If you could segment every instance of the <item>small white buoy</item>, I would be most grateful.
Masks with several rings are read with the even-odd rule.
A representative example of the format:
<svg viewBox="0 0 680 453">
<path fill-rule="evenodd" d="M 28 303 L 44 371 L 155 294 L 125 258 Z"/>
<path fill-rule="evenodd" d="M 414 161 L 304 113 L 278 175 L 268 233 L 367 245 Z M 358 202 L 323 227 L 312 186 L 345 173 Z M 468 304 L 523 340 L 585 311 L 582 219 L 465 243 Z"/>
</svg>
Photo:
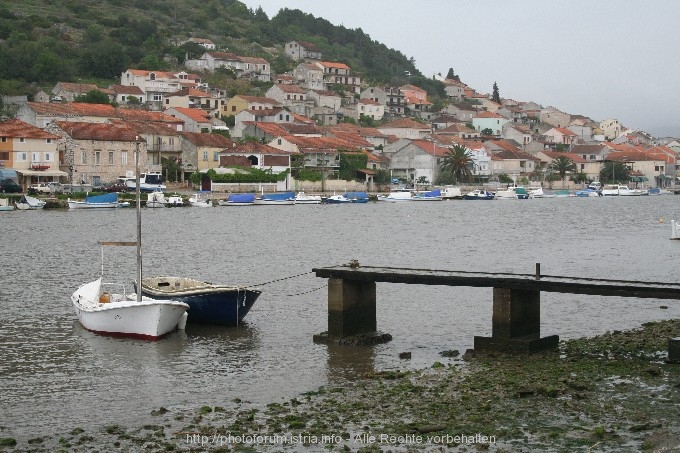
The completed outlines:
<svg viewBox="0 0 680 453">
<path fill-rule="evenodd" d="M 663 224 L 665 221 L 666 220 L 662 217 L 659 218 L 659 223 Z"/>
<path fill-rule="evenodd" d="M 188 313 L 186 312 L 185 311 L 179 321 L 177 326 L 179 330 L 185 330 L 188 317 Z"/>
</svg>

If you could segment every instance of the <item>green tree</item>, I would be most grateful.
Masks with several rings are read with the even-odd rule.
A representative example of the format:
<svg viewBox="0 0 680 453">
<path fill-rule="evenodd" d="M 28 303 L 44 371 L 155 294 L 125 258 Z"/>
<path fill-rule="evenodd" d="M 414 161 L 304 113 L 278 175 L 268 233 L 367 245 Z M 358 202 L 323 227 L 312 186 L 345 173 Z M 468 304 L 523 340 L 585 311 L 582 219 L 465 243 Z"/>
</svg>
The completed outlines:
<svg viewBox="0 0 680 453">
<path fill-rule="evenodd" d="M 103 92 L 98 90 L 91 90 L 85 94 L 75 97 L 73 101 L 81 103 L 100 104 L 110 104 L 109 96 Z"/>
<path fill-rule="evenodd" d="M 493 130 L 490 128 L 486 128 L 481 131 L 481 135 L 488 136 L 494 135 L 493 134 Z"/>
<path fill-rule="evenodd" d="M 629 179 L 629 169 L 622 162 L 605 161 L 605 162 L 600 172 L 600 181 L 606 181 L 612 183 L 616 183 L 622 181 L 627 183 Z"/>
<path fill-rule="evenodd" d="M 441 172 L 450 174 L 456 183 L 463 181 L 471 181 L 473 174 L 474 162 L 471 155 L 465 147 L 460 145 L 455 145 L 449 149 L 444 157 L 440 167 Z"/>
<path fill-rule="evenodd" d="M 500 104 L 501 104 L 501 100 L 500 98 L 498 86 L 496 82 L 494 82 L 493 87 L 492 100 L 497 103 Z"/>
<path fill-rule="evenodd" d="M 559 156 L 554 160 L 550 163 L 549 167 L 551 171 L 559 175 L 562 181 L 562 186 L 564 189 L 566 174 L 569 173 L 573 173 L 577 171 L 576 165 L 573 160 L 565 156 Z"/>
</svg>

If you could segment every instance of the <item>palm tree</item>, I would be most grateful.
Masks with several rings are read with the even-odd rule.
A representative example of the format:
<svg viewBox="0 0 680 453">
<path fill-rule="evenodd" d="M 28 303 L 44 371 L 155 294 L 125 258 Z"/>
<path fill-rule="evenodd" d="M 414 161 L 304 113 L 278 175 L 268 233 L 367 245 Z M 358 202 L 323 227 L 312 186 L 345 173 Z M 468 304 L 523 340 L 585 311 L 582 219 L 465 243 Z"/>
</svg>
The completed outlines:
<svg viewBox="0 0 680 453">
<path fill-rule="evenodd" d="M 554 159 L 549 166 L 552 171 L 558 174 L 562 180 L 562 186 L 564 189 L 565 183 L 565 177 L 568 172 L 572 172 L 572 173 L 577 171 L 577 167 L 573 160 L 565 156 L 561 156 Z"/>
<path fill-rule="evenodd" d="M 443 173 L 448 173 L 452 175 L 456 183 L 462 180 L 470 181 L 473 175 L 473 171 L 474 162 L 471 155 L 465 147 L 460 145 L 455 145 L 449 149 L 444 157 L 440 168 Z"/>
</svg>

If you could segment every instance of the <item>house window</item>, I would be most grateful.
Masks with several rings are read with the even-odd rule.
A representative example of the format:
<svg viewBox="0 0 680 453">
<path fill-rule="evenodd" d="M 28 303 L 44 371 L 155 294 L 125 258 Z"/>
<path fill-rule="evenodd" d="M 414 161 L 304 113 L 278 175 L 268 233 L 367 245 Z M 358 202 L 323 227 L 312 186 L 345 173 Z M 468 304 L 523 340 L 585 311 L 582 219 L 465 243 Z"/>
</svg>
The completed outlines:
<svg viewBox="0 0 680 453">
<path fill-rule="evenodd" d="M 7 137 L 3 136 L 1 139 L 1 141 L 2 143 L 6 143 L 7 141 Z"/>
<path fill-rule="evenodd" d="M 108 156 L 108 163 L 109 165 L 113 165 L 114 163 L 114 153 L 113 151 L 109 151 Z"/>
<path fill-rule="evenodd" d="M 21 137 L 19 140 L 20 143 L 25 143 L 25 138 Z"/>
<path fill-rule="evenodd" d="M 87 151 L 83 150 L 81 153 L 81 163 L 82 165 L 86 165 L 87 163 Z"/>
<path fill-rule="evenodd" d="M 54 155 L 50 153 L 45 153 L 44 156 L 44 160 L 47 162 L 52 162 L 54 159 Z"/>
<path fill-rule="evenodd" d="M 214 151 L 213 154 L 213 161 L 218 161 L 219 159 L 218 155 L 218 151 Z"/>
<path fill-rule="evenodd" d="M 53 139 L 50 138 L 46 139 L 46 143 L 49 144 L 53 143 L 52 142 L 52 140 Z"/>
<path fill-rule="evenodd" d="M 128 156 L 127 151 L 123 151 L 122 153 L 121 151 L 121 165 L 125 166 L 126 165 L 128 164 Z"/>
<path fill-rule="evenodd" d="M 158 102 L 162 101 L 162 95 L 159 93 L 154 93 L 152 98 L 154 102 Z"/>
<path fill-rule="evenodd" d="M 207 161 L 208 159 L 208 151 L 203 151 L 203 161 Z"/>
<path fill-rule="evenodd" d="M 236 106 L 232 105 L 231 110 L 233 112 L 237 111 L 236 110 Z"/>
<path fill-rule="evenodd" d="M 94 164 L 96 165 L 100 165 L 101 163 L 101 152 L 99 151 L 95 151 L 94 156 Z"/>
<path fill-rule="evenodd" d="M 17 161 L 20 162 L 24 162 L 28 160 L 28 154 L 24 152 L 20 153 L 17 153 L 16 158 Z"/>
</svg>

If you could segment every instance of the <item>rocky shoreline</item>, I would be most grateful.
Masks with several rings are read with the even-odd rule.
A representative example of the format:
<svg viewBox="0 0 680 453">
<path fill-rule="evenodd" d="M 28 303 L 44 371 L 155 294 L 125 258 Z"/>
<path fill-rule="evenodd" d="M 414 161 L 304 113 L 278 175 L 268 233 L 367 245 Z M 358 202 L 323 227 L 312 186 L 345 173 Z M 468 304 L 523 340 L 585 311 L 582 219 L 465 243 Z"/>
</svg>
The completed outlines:
<svg viewBox="0 0 680 453">
<path fill-rule="evenodd" d="M 148 424 L 140 426 L 111 425 L 88 431 L 78 427 L 69 428 L 60 435 L 14 440 L 9 429 L 0 427 L 0 451 L 42 452 L 47 451 L 89 452 L 98 451 L 185 451 L 189 452 L 264 451 L 466 451 L 517 452 L 576 451 L 635 452 L 639 451 L 680 452 L 680 364 L 666 363 L 668 339 L 680 337 L 680 319 L 646 324 L 632 331 L 607 333 L 596 337 L 560 342 L 559 351 L 525 356 L 476 356 L 470 353 L 461 356 L 455 351 L 442 352 L 442 359 L 428 369 L 417 371 L 382 371 L 367 375 L 346 387 L 321 388 L 283 403 L 273 403 L 263 406 L 239 400 L 225 400 L 221 406 L 187 409 L 159 408 L 148 415 Z"/>
</svg>

